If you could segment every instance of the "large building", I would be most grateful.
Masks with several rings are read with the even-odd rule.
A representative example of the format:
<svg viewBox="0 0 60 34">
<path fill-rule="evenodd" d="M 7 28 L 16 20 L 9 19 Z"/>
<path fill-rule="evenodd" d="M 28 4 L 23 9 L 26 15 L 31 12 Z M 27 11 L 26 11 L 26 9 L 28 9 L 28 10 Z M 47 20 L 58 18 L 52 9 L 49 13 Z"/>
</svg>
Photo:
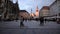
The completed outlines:
<svg viewBox="0 0 60 34">
<path fill-rule="evenodd" d="M 60 12 L 60 0 L 57 0 L 53 2 L 50 6 L 50 15 L 52 16 L 56 16 L 57 15 L 58 16 Z"/>
<path fill-rule="evenodd" d="M 39 13 L 39 17 L 42 17 L 49 16 L 49 11 L 50 13 L 49 9 L 50 10 L 49 6 L 44 6 L 40 9 Z"/>
<path fill-rule="evenodd" d="M 53 19 L 56 20 L 58 20 L 55 18 L 60 18 L 60 0 L 56 0 L 49 6 L 50 8 L 49 13 L 49 17 L 46 17 L 46 19 L 52 19 L 53 21 Z"/>
<path fill-rule="evenodd" d="M 58 10 L 57 5 L 57 1 L 54 1 L 50 6 L 50 15 L 52 16 L 57 14 Z"/>
<path fill-rule="evenodd" d="M 1 19 L 3 12 L 5 13 L 4 10 L 5 12 L 4 8 L 5 9 L 4 5 L 5 7 L 5 0 L 0 0 L 0 19 Z"/>
<path fill-rule="evenodd" d="M 20 10 L 19 14 L 19 18 L 28 19 L 30 19 L 30 14 L 25 10 Z"/>
<path fill-rule="evenodd" d="M 18 2 L 15 3 L 15 5 L 12 1 L 8 0 L 0 0 L 0 5 L 1 3 L 0 8 L 0 14 L 3 20 L 4 19 L 15 18 L 17 18 L 19 10 L 18 6 Z"/>
</svg>

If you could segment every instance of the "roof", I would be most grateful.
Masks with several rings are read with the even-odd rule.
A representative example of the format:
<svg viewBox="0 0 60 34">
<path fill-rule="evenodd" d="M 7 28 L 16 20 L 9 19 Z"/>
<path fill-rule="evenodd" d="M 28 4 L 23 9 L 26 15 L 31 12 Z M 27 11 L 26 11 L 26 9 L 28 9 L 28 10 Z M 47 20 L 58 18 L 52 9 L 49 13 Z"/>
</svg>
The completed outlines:
<svg viewBox="0 0 60 34">
<path fill-rule="evenodd" d="M 21 10 L 18 12 L 27 12 L 28 13 L 26 10 Z"/>
<path fill-rule="evenodd" d="M 49 6 L 44 6 L 40 9 L 43 10 L 44 9 L 45 10 L 49 10 L 50 9 Z"/>
<path fill-rule="evenodd" d="M 28 12 L 25 10 L 20 10 L 20 12 Z"/>
<path fill-rule="evenodd" d="M 50 5 L 50 7 L 56 3 L 58 1 L 56 0 Z"/>
</svg>

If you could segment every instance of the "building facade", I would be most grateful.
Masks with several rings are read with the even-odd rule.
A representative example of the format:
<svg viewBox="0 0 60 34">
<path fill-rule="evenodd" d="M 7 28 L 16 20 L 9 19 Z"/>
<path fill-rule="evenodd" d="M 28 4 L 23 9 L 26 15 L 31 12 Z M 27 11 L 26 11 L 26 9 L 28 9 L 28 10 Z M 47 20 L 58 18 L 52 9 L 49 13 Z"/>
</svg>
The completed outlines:
<svg viewBox="0 0 60 34">
<path fill-rule="evenodd" d="M 50 16 L 56 15 L 58 11 L 57 5 L 57 1 L 54 1 L 50 6 Z"/>
<path fill-rule="evenodd" d="M 50 7 L 50 15 L 52 16 L 55 15 L 53 16 L 58 16 L 60 12 L 60 0 L 57 0 L 51 4 Z"/>
<path fill-rule="evenodd" d="M 16 18 L 17 18 L 19 10 L 17 1 L 15 4 L 11 1 L 9 0 L 1 0 L 0 3 L 1 3 L 0 8 L 1 8 L 0 11 L 1 16 L 2 14 L 1 18 L 4 19 Z M 1 5 L 2 5 L 2 6 L 1 7 Z"/>
<path fill-rule="evenodd" d="M 50 13 L 49 9 L 50 10 L 49 6 L 43 6 L 39 12 L 39 17 L 42 17 L 49 16 L 49 11 Z"/>
<path fill-rule="evenodd" d="M 30 14 L 25 10 L 20 10 L 19 14 L 19 18 L 26 19 L 30 19 Z"/>
<path fill-rule="evenodd" d="M 6 13 L 3 11 L 6 11 L 5 8 L 6 10 L 5 3 L 7 1 L 3 0 L 0 0 L 0 20 L 3 14 L 4 13 Z"/>
<path fill-rule="evenodd" d="M 58 12 L 59 17 L 60 15 L 60 0 L 56 0 L 57 2 Z"/>
</svg>

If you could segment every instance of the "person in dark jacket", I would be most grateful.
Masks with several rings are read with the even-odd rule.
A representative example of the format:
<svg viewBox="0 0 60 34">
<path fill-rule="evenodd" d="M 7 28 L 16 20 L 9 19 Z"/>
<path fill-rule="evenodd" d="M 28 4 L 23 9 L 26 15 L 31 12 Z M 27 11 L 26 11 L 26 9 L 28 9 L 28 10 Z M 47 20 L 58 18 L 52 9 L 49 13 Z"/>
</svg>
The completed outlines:
<svg viewBox="0 0 60 34">
<path fill-rule="evenodd" d="M 44 17 L 40 17 L 40 25 L 44 25 Z"/>
<path fill-rule="evenodd" d="M 60 24 L 60 18 L 57 19 L 57 24 Z"/>
<path fill-rule="evenodd" d="M 23 21 L 24 23 L 24 19 L 21 19 L 20 22 L 20 27 L 24 26 Z"/>
</svg>

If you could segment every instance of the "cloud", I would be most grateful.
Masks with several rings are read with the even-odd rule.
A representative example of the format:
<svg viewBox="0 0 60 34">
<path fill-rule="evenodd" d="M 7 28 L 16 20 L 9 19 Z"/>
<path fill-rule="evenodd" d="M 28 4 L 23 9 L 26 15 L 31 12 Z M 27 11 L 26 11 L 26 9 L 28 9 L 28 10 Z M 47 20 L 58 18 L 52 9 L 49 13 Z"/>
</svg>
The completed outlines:
<svg viewBox="0 0 60 34">
<path fill-rule="evenodd" d="M 22 1 L 19 0 L 19 5 L 20 9 L 25 9 L 32 8 L 33 2 L 32 0 L 23 0 L 25 1 L 21 0 Z"/>
<path fill-rule="evenodd" d="M 29 12 L 30 12 L 31 7 L 34 13 L 35 10 L 37 5 L 38 6 L 40 10 L 41 8 L 41 7 L 50 5 L 53 1 L 56 1 L 54 0 L 18 0 L 19 6 L 20 9 L 24 10 L 24 9 L 28 11 Z M 15 1 L 16 0 L 14 0 L 14 1 Z"/>
</svg>

